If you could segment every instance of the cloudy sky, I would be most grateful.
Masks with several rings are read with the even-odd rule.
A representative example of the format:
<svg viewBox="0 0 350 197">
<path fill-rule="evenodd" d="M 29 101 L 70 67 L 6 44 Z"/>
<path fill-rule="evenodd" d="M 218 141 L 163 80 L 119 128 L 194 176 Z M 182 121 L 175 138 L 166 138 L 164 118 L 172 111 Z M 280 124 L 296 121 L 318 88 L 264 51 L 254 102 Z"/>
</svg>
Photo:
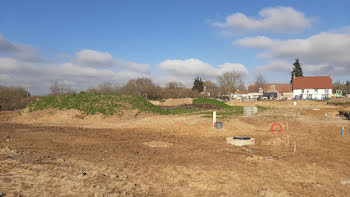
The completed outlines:
<svg viewBox="0 0 350 197">
<path fill-rule="evenodd" d="M 243 75 L 246 84 L 252 83 L 259 72 L 271 83 L 288 83 L 290 79 L 290 71 L 295 58 L 299 58 L 305 75 L 312 76 L 333 74 L 333 80 L 350 80 L 350 22 L 349 1 L 288 0 L 224 1 L 187 0 L 179 1 L 162 0 L 136 1 L 78 1 L 27 1 L 5 0 L 0 2 L 0 85 L 17 85 L 28 88 L 31 93 L 43 95 L 49 93 L 49 86 L 56 80 L 79 91 L 105 82 L 109 82 L 122 85 L 132 78 L 149 77 L 160 86 L 170 81 L 181 82 L 190 87 L 195 76 L 200 76 L 205 80 L 215 80 L 217 75 L 227 71 L 235 70 Z"/>
</svg>

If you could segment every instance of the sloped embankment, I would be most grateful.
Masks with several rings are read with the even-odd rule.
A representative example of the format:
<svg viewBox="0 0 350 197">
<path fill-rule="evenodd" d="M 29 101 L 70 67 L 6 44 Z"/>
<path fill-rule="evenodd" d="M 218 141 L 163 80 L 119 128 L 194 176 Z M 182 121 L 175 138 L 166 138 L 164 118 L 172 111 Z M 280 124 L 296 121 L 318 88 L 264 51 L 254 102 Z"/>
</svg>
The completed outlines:
<svg viewBox="0 0 350 197">
<path fill-rule="evenodd" d="M 140 97 L 130 95 L 114 94 L 107 94 L 85 93 L 76 94 L 53 96 L 42 97 L 41 99 L 31 102 L 28 106 L 29 112 L 39 111 L 41 110 L 50 109 L 69 110 L 74 109 L 80 111 L 84 115 L 91 115 L 102 114 L 106 116 L 115 115 L 113 114 L 122 115 L 126 111 L 136 110 L 140 112 L 151 112 L 157 114 L 174 114 L 190 112 L 192 111 L 189 109 L 181 109 L 167 110 L 155 105 Z"/>
</svg>

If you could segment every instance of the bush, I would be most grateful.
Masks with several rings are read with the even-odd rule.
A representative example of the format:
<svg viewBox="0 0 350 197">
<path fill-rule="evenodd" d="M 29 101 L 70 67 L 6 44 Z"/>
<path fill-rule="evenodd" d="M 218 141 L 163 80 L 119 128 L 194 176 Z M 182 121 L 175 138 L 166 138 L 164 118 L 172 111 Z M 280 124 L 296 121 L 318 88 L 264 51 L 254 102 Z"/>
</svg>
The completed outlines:
<svg viewBox="0 0 350 197">
<path fill-rule="evenodd" d="M 12 87 L 0 86 L 0 110 L 8 111 L 10 110 L 14 110 L 18 109 L 25 108 L 28 102 L 36 98 L 33 97 L 30 97 L 30 95 L 24 88 L 20 87 Z"/>
</svg>

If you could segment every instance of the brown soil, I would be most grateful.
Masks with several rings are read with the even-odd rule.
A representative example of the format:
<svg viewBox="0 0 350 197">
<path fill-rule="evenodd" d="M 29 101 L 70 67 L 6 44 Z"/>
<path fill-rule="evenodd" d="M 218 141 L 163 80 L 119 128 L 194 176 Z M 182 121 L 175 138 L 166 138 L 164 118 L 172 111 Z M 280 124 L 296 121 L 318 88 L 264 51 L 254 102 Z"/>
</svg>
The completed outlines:
<svg viewBox="0 0 350 197">
<path fill-rule="evenodd" d="M 223 129 L 217 130 L 212 127 L 211 119 L 203 118 L 199 115 L 161 116 L 131 112 L 128 118 L 95 116 L 85 117 L 75 111 L 45 111 L 31 114 L 24 112 L 20 116 L 17 111 L 0 116 L 0 195 L 13 196 L 350 196 L 350 142 L 350 122 L 336 115 L 339 109 L 320 105 L 319 110 L 304 108 L 292 108 L 281 105 L 252 117 L 243 117 L 236 115 L 225 121 Z M 256 141 L 255 146 L 237 147 L 225 143 L 225 138 L 230 136 L 245 136 L 254 137 Z M 284 128 L 281 134 L 269 131 L 272 123 L 281 123 Z M 345 126 L 345 136 L 340 135 L 342 126 Z M 296 142 L 296 152 L 293 152 L 293 142 Z M 324 120 L 324 113 L 328 113 L 328 119 Z"/>
<path fill-rule="evenodd" d="M 305 108 L 310 106 L 313 108 L 335 108 L 335 107 L 330 105 L 326 105 L 327 102 L 325 101 L 315 101 L 301 100 L 293 101 L 295 100 L 285 101 L 278 101 L 280 100 L 274 101 L 246 101 L 232 100 L 225 103 L 232 106 L 236 105 L 237 106 L 249 106 L 256 105 L 268 107 L 274 107 L 293 108 Z M 296 102 L 296 106 L 294 106 L 294 102 Z"/>
<path fill-rule="evenodd" d="M 339 98 L 333 97 L 328 101 L 337 103 L 346 102 L 350 102 L 350 97 L 343 97 Z"/>
</svg>

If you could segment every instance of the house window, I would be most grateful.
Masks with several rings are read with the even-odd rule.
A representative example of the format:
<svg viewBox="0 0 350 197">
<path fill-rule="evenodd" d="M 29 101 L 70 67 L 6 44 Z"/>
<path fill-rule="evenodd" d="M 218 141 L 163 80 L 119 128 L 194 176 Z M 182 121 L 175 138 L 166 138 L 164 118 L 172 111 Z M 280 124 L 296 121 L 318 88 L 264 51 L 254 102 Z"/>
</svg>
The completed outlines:
<svg viewBox="0 0 350 197">
<path fill-rule="evenodd" d="M 329 94 L 329 90 L 327 89 L 325 89 L 325 93 L 328 94 Z"/>
<path fill-rule="evenodd" d="M 302 89 L 302 93 L 304 93 L 304 89 Z"/>
<path fill-rule="evenodd" d="M 315 93 L 317 96 L 318 92 L 318 89 L 315 89 Z"/>
</svg>

